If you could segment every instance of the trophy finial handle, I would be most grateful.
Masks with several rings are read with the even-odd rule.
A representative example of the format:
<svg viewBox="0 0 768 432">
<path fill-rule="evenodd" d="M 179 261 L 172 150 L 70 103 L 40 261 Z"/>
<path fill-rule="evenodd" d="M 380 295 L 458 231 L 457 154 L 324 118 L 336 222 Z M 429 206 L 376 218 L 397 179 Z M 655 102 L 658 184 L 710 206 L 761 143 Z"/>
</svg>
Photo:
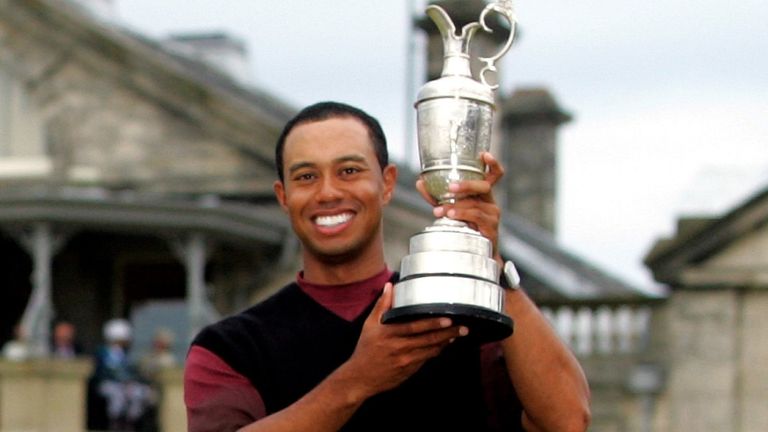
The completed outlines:
<svg viewBox="0 0 768 432">
<path fill-rule="evenodd" d="M 487 5 L 482 12 L 479 19 L 479 23 L 484 31 L 491 33 L 494 31 L 486 24 L 486 18 L 489 13 L 495 12 L 501 15 L 507 19 L 510 25 L 510 33 L 505 44 L 498 53 L 490 57 L 482 57 L 478 59 L 485 64 L 479 74 L 480 79 L 483 84 L 494 90 L 500 86 L 497 84 L 490 85 L 486 79 L 486 73 L 491 72 L 496 74 L 497 70 L 495 64 L 499 59 L 509 51 L 515 36 L 516 19 L 514 9 L 511 0 L 496 0 L 495 2 Z"/>
</svg>

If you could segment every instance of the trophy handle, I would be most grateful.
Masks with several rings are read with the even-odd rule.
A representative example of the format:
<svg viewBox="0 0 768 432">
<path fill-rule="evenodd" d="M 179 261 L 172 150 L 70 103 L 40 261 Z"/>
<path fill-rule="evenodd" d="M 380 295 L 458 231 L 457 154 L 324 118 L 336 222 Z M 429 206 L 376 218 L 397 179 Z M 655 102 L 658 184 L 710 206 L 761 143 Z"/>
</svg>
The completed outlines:
<svg viewBox="0 0 768 432">
<path fill-rule="evenodd" d="M 515 36 L 516 18 L 511 0 L 498 0 L 493 3 L 486 6 L 480 15 L 479 22 L 483 30 L 491 34 L 494 31 L 486 24 L 486 18 L 489 13 L 494 12 L 498 13 L 507 19 L 510 25 L 510 33 L 505 44 L 502 48 L 496 55 L 489 57 L 480 57 L 479 60 L 486 64 L 479 73 L 480 79 L 483 84 L 494 90 L 498 88 L 498 84 L 489 84 L 486 79 L 486 73 L 490 72 L 494 73 L 498 72 L 494 63 L 509 51 Z"/>
</svg>

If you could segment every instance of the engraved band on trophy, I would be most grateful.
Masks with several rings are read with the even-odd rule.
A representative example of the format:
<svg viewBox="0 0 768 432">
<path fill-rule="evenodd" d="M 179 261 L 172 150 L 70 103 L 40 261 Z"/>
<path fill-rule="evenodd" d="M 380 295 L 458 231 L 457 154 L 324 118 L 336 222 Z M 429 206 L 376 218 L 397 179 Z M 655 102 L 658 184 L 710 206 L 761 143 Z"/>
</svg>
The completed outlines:
<svg viewBox="0 0 768 432">
<path fill-rule="evenodd" d="M 477 21 L 463 26 L 460 36 L 456 34 L 456 27 L 444 9 L 435 5 L 427 6 L 426 13 L 436 24 L 443 40 L 444 60 L 441 77 L 425 84 L 419 91 L 416 102 L 418 143 L 422 174 L 428 193 L 442 205 L 462 199 L 449 191 L 449 185 L 463 180 L 484 179 L 486 169 L 480 154 L 490 149 L 496 85 L 488 85 L 485 74 L 496 71 L 495 62 L 510 49 L 514 36 L 515 20 L 511 0 L 498 0 L 485 7 Z M 511 318 L 504 314 L 504 290 L 499 284 L 500 269 L 493 257 L 492 242 L 463 222 L 446 218 L 441 218 L 410 239 L 409 254 L 401 261 L 400 280 L 393 289 L 393 307 L 384 316 L 383 322 L 402 322 L 432 316 L 450 316 L 456 324 L 468 326 L 472 339 L 487 341 L 502 339 L 512 333 L 513 325 Z M 510 34 L 503 48 L 495 56 L 478 59 L 485 64 L 479 74 L 480 81 L 473 79 L 470 67 L 469 44 L 477 30 L 492 32 L 485 20 L 490 12 L 495 12 L 509 20 Z"/>
</svg>

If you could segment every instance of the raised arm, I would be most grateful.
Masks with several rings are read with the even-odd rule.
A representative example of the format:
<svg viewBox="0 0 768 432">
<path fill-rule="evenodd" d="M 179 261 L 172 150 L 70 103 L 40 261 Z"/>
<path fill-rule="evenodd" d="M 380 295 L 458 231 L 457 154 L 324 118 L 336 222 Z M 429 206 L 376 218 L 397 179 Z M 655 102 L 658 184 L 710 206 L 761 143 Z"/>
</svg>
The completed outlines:
<svg viewBox="0 0 768 432">
<path fill-rule="evenodd" d="M 524 409 L 523 423 L 528 431 L 586 431 L 590 419 L 589 404 L 590 397 L 588 385 L 584 374 L 578 362 L 570 350 L 560 339 L 535 305 L 522 290 L 506 291 L 505 300 L 505 311 L 515 322 L 514 334 L 501 342 L 508 373 Z M 502 262 L 498 247 L 498 235 L 501 212 L 493 196 L 492 187 L 503 175 L 503 169 L 497 160 L 489 153 L 484 153 L 483 157 L 488 169 L 485 180 L 463 182 L 452 186 L 452 191 L 469 196 L 453 205 L 436 206 L 433 213 L 437 217 L 445 216 L 464 221 L 491 240 L 494 246 L 494 256 L 501 266 Z M 435 205 L 419 180 L 417 187 L 424 198 Z"/>
</svg>

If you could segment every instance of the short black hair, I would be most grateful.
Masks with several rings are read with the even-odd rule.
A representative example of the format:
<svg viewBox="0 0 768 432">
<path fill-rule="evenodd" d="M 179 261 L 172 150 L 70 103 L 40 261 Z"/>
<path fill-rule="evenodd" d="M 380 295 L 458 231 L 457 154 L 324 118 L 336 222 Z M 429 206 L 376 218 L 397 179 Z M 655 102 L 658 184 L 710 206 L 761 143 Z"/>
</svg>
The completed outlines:
<svg viewBox="0 0 768 432">
<path fill-rule="evenodd" d="M 348 117 L 358 119 L 366 128 L 379 164 L 382 170 L 389 164 L 387 144 L 385 135 L 378 120 L 359 108 L 339 102 L 327 101 L 307 106 L 286 123 L 278 139 L 275 150 L 275 161 L 276 169 L 280 182 L 284 181 L 283 162 L 283 156 L 285 141 L 289 133 L 298 125 L 330 119 Z"/>
</svg>

